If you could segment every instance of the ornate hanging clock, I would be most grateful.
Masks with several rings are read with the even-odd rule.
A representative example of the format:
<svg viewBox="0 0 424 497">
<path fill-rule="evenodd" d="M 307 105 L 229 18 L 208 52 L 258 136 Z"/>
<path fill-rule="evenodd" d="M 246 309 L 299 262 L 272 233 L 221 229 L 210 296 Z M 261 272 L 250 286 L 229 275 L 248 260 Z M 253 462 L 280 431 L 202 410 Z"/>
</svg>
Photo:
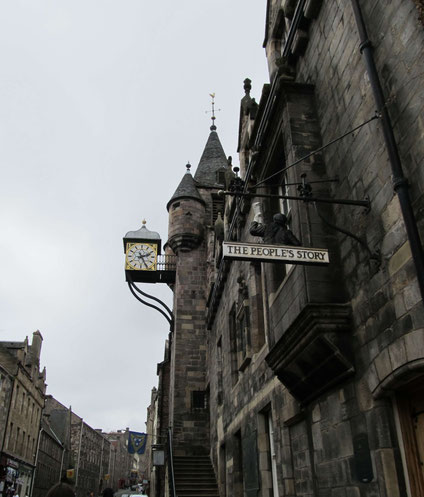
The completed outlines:
<svg viewBox="0 0 424 497">
<path fill-rule="evenodd" d="M 152 271 L 156 269 L 157 259 L 157 245 L 149 243 L 131 243 L 127 243 L 126 258 L 126 269 L 129 270 Z"/>
<path fill-rule="evenodd" d="M 161 240 L 158 233 L 148 230 L 145 225 L 147 221 L 143 220 L 143 225 L 138 231 L 131 231 L 126 234 L 124 238 L 125 264 L 126 280 L 136 282 L 146 282 L 154 280 L 152 273 L 157 272 L 157 263 L 161 248 Z"/>
</svg>

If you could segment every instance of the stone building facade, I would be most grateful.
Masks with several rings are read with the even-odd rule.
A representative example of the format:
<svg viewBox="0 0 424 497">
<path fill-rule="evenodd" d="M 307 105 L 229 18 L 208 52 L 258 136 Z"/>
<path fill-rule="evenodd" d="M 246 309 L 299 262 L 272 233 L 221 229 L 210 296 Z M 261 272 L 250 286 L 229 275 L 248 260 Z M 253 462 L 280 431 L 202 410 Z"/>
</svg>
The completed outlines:
<svg viewBox="0 0 424 497">
<path fill-rule="evenodd" d="M 66 478 L 74 487 L 77 497 L 86 497 L 91 490 L 97 495 L 105 488 L 110 486 L 110 478 L 112 448 L 110 442 L 102 431 L 91 428 L 81 417 L 49 395 L 46 399 L 45 413 L 49 421 L 49 425 L 61 443 L 64 449 L 61 467 L 62 471 L 61 478 Z"/>
<path fill-rule="evenodd" d="M 80 417 L 71 411 L 70 420 L 71 442 L 71 459 L 75 464 L 75 491 L 77 497 L 85 497 L 89 492 L 100 493 L 107 485 L 105 479 L 106 472 L 109 467 L 110 447 L 110 443 L 102 433 L 92 428 Z"/>
<path fill-rule="evenodd" d="M 60 440 L 51 427 L 47 416 L 43 416 L 41 422 L 41 427 L 37 455 L 33 489 L 31 497 L 44 497 L 52 487 L 61 481 L 63 474 L 63 467 L 65 451 L 65 447 Z"/>
<path fill-rule="evenodd" d="M 5 495 L 13 489 L 22 497 L 30 494 L 32 487 L 40 427 L 41 415 L 44 404 L 46 370 L 40 371 L 40 357 L 42 342 L 41 332 L 35 331 L 30 345 L 27 338 L 22 342 L 0 342 L 0 363 L 5 373 L 4 380 L 5 390 L 1 418 L 6 421 L 6 425 L 1 449 L 1 461 L 0 484 L 1 494 Z"/>
<path fill-rule="evenodd" d="M 251 96 L 251 82 L 246 79 L 240 107 L 239 145 L 240 177 L 235 179 L 213 126 L 194 176 L 187 172 L 167 206 L 169 214 L 167 253 L 178 256 L 174 292 L 174 327 L 170 337 L 169 425 L 173 429 L 174 456 L 200 456 L 208 452 L 214 467 L 220 496 L 355 497 L 424 496 L 424 411 L 423 406 L 424 328 L 422 252 L 424 188 L 423 91 L 424 32 L 414 1 L 268 0 L 264 43 L 271 81 L 263 87 L 258 103 Z M 260 212 L 262 224 L 270 225 L 275 213 L 282 213 L 303 247 L 328 248 L 330 264 L 318 266 L 223 258 L 223 242 L 263 243 L 249 231 Z M 233 192 L 222 198 L 218 190 Z M 337 199 L 363 203 L 333 202 Z"/>
<path fill-rule="evenodd" d="M 8 415 L 10 407 L 12 395 L 13 386 L 14 378 L 12 374 L 4 367 L 0 363 L 0 433 L 1 447 L 3 448 L 5 440 Z"/>
<path fill-rule="evenodd" d="M 110 466 L 109 473 L 110 477 L 107 485 L 116 490 L 130 486 L 130 482 L 131 470 L 136 469 L 135 464 L 134 456 L 128 452 L 129 427 L 124 430 L 117 430 L 116 432 L 104 433 L 104 435 L 111 444 Z"/>
</svg>

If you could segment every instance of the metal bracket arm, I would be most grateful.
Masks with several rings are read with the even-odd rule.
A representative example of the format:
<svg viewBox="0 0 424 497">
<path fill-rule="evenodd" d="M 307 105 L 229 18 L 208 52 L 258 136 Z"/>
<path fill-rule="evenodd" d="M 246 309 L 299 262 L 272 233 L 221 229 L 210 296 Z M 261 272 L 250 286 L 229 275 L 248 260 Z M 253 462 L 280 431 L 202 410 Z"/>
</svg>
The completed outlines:
<svg viewBox="0 0 424 497">
<path fill-rule="evenodd" d="M 315 202 L 332 204 L 351 205 L 363 207 L 370 211 L 370 199 L 361 200 L 339 199 L 326 198 L 322 198 L 310 196 L 295 196 L 285 195 L 269 194 L 249 193 L 245 193 L 226 191 L 220 190 L 219 195 L 242 196 L 252 198 L 256 197 L 263 198 L 277 198 L 284 199 L 301 201 L 306 202 Z"/>
<path fill-rule="evenodd" d="M 133 295 L 138 301 L 147 306 L 155 309 L 163 315 L 168 322 L 170 326 L 170 330 L 173 331 L 174 321 L 174 317 L 172 312 L 166 304 L 156 297 L 148 294 L 139 289 L 133 282 L 128 282 L 129 289 Z M 167 312 L 166 312 L 161 308 L 153 304 L 148 302 L 137 295 L 138 293 L 147 298 L 159 303 Z"/>
</svg>

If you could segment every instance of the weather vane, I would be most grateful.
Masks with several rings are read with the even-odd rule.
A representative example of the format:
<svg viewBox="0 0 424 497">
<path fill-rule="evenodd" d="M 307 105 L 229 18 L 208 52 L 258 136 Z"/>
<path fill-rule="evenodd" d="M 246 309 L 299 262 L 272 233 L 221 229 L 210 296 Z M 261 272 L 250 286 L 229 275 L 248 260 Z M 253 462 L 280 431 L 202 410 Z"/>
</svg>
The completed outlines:
<svg viewBox="0 0 424 497">
<path fill-rule="evenodd" d="M 205 111 L 205 113 L 211 113 L 211 116 L 212 124 L 210 128 L 212 130 L 216 130 L 216 127 L 214 122 L 216 118 L 215 113 L 215 104 L 214 100 L 215 96 L 215 93 L 211 93 L 209 94 L 212 99 L 211 106 L 211 111 Z M 216 111 L 221 111 L 221 109 L 216 109 Z"/>
</svg>

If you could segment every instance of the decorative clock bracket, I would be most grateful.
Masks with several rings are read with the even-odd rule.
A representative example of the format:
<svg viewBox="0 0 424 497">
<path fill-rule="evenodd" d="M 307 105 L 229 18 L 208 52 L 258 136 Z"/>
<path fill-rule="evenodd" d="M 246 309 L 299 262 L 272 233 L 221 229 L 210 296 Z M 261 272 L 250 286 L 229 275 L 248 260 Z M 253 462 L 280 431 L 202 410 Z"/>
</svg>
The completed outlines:
<svg viewBox="0 0 424 497">
<path fill-rule="evenodd" d="M 145 225 L 147 221 L 143 221 L 143 225 L 139 230 L 128 232 L 123 239 L 125 256 L 125 270 L 126 280 L 130 290 L 133 295 L 138 301 L 147 306 L 153 308 L 162 314 L 168 322 L 172 332 L 174 324 L 174 318 L 171 309 L 160 299 L 141 290 L 135 283 L 164 283 L 171 284 L 175 282 L 176 264 L 176 257 L 173 255 L 161 254 L 161 240 L 158 233 L 148 230 Z"/>
<path fill-rule="evenodd" d="M 170 326 L 170 330 L 172 333 L 174 326 L 174 318 L 173 313 L 169 307 L 162 301 L 158 298 L 144 292 L 132 281 L 127 281 L 130 290 L 133 295 L 137 300 L 143 304 L 156 310 L 165 317 L 168 322 Z M 142 299 L 139 295 L 158 303 L 161 307 Z"/>
</svg>

